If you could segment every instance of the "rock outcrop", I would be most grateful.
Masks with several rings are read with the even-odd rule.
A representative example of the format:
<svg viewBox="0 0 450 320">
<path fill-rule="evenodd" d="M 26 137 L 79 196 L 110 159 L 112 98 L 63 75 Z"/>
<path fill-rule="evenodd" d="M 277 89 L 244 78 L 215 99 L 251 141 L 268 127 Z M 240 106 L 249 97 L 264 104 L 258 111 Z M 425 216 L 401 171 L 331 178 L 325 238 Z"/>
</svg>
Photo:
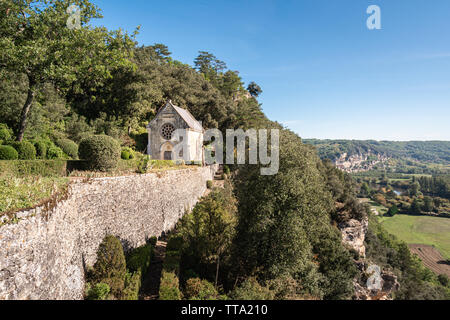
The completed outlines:
<svg viewBox="0 0 450 320">
<path fill-rule="evenodd" d="M 361 279 L 354 279 L 354 287 L 355 291 L 353 299 L 356 300 L 392 300 L 392 293 L 398 290 L 400 286 L 396 276 L 389 270 L 382 270 L 378 265 L 372 264 L 368 266 L 363 262 L 358 265 L 362 274 Z"/>
<path fill-rule="evenodd" d="M 341 230 L 343 242 L 347 247 L 351 248 L 357 252 L 360 258 L 355 262 L 360 272 L 360 276 L 354 280 L 354 300 L 388 300 L 392 299 L 392 293 L 398 290 L 400 286 L 396 276 L 390 270 L 383 270 L 380 266 L 371 263 L 366 258 L 366 253 L 365 240 L 369 225 L 369 220 L 367 216 L 361 221 L 352 219 L 339 225 L 339 229 Z"/>
<path fill-rule="evenodd" d="M 368 228 L 369 223 L 368 216 L 361 221 L 355 220 L 357 219 L 352 219 L 339 225 L 339 229 L 341 230 L 342 235 L 343 243 L 353 249 L 358 253 L 361 258 L 365 258 L 366 254 L 366 249 L 364 244 L 365 238 Z"/>
</svg>

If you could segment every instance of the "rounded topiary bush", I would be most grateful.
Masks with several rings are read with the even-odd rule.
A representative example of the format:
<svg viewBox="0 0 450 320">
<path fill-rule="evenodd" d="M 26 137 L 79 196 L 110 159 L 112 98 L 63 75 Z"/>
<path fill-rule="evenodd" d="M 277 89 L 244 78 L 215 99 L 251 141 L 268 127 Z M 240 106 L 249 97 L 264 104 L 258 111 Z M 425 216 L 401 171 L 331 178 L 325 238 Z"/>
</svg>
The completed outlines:
<svg viewBox="0 0 450 320">
<path fill-rule="evenodd" d="M 111 137 L 104 135 L 96 135 L 83 139 L 80 144 L 79 149 L 79 158 L 88 162 L 87 165 L 89 170 L 107 171 L 116 168 L 121 155 L 119 143 Z"/>
<path fill-rule="evenodd" d="M 36 150 L 33 144 L 27 141 L 24 141 L 20 142 L 16 142 L 12 143 L 12 147 L 18 152 L 19 159 L 22 160 L 35 160 L 36 158 Z"/>
<path fill-rule="evenodd" d="M 0 146 L 0 160 L 17 160 L 18 158 L 18 153 L 13 147 L 9 146 Z"/>
<path fill-rule="evenodd" d="M 53 145 L 54 146 L 50 146 L 47 151 L 47 158 L 51 160 L 59 159 L 63 159 L 65 158 L 65 154 L 62 149 L 58 147 Z"/>
<path fill-rule="evenodd" d="M 77 159 L 78 157 L 78 145 L 73 141 L 69 139 L 59 139 L 56 141 L 56 145 L 62 149 L 65 154 L 66 154 L 73 159 Z"/>
</svg>

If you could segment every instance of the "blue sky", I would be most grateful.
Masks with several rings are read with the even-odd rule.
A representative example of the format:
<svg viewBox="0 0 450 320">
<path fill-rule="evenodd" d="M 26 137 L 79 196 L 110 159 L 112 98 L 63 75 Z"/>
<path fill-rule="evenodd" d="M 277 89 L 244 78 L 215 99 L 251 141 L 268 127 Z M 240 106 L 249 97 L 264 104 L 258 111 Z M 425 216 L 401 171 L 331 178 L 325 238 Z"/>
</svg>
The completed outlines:
<svg viewBox="0 0 450 320">
<path fill-rule="evenodd" d="M 228 64 L 229 69 L 238 71 L 245 82 L 255 81 L 265 90 L 260 99 L 264 111 L 270 119 L 281 122 L 304 138 L 400 140 L 450 140 L 450 1 L 446 0 L 295 0 L 240 0 L 211 1 L 193 0 L 152 1 L 146 0 L 94 0 L 106 16 L 98 23 L 110 28 L 121 28 L 131 32 L 138 25 L 142 26 L 138 40 L 142 44 L 164 43 L 169 47 L 175 59 L 191 64 L 200 50 L 209 51 Z M 370 30 L 366 27 L 367 7 L 374 4 L 381 8 L 382 30 Z"/>
</svg>

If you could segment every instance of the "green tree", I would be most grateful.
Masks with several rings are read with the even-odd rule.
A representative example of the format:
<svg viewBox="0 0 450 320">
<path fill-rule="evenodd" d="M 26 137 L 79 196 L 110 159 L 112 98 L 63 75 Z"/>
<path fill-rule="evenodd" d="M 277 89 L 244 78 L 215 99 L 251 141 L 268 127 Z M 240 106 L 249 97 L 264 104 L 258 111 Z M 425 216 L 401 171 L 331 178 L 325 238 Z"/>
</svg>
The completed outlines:
<svg viewBox="0 0 450 320">
<path fill-rule="evenodd" d="M 112 293 L 119 299 L 125 284 L 126 268 L 126 261 L 122 245 L 117 237 L 107 235 L 101 243 L 97 252 L 97 260 L 93 268 L 93 278 L 96 283 L 102 283 L 107 284 L 110 288 Z"/>
<path fill-rule="evenodd" d="M 423 209 L 423 203 L 419 200 L 416 197 L 413 202 L 411 206 L 411 212 L 415 214 L 421 214 Z"/>
<path fill-rule="evenodd" d="M 399 212 L 399 210 L 397 206 L 396 205 L 392 205 L 389 209 L 387 213 L 388 216 L 392 217 L 398 214 Z"/>
<path fill-rule="evenodd" d="M 423 210 L 426 212 L 432 212 L 434 208 L 434 206 L 433 199 L 431 197 L 427 196 L 425 197 L 424 198 L 424 203 Z"/>
<path fill-rule="evenodd" d="M 210 195 L 200 201 L 194 208 L 192 213 L 184 217 L 179 226 L 179 232 L 186 244 L 182 254 L 189 256 L 196 263 L 185 267 L 195 270 L 201 269 L 201 265 L 215 265 L 214 277 L 211 274 L 205 275 L 209 278 L 215 278 L 215 284 L 217 288 L 221 260 L 226 252 L 229 248 L 234 234 L 234 230 L 236 222 L 235 209 L 235 201 L 231 194 L 231 190 L 229 186 L 226 190 L 214 189 Z"/>
<path fill-rule="evenodd" d="M 200 51 L 197 57 L 194 62 L 195 68 L 201 73 L 209 80 L 213 80 L 217 75 L 219 73 L 223 72 L 227 68 L 226 63 L 222 61 L 217 59 L 214 54 L 204 51 Z"/>
<path fill-rule="evenodd" d="M 0 72 L 12 72 L 25 75 L 27 82 L 27 91 L 16 132 L 17 141 L 22 141 L 26 127 L 27 119 L 36 95 L 44 83 L 51 82 L 61 89 L 70 87 L 80 78 L 92 80 L 109 77 L 111 68 L 120 65 L 129 65 L 127 58 L 128 52 L 124 49 L 134 43 L 127 37 L 118 32 L 108 32 L 103 28 L 92 28 L 88 24 L 91 19 L 101 17 L 98 8 L 88 0 L 51 0 L 23 1 L 5 0 L 0 3 L 0 45 L 1 49 L 0 62 Z M 77 5 L 80 9 L 80 29 L 67 28 L 67 22 L 70 16 L 68 9 L 71 4 Z"/>
<path fill-rule="evenodd" d="M 415 196 L 419 195 L 420 189 L 421 186 L 420 186 L 419 182 L 416 181 L 412 183 L 409 189 L 410 194 L 411 196 Z"/>
<path fill-rule="evenodd" d="M 251 82 L 248 86 L 247 90 L 252 96 L 256 98 L 260 96 L 262 93 L 263 92 L 260 86 L 254 82 Z"/>
</svg>

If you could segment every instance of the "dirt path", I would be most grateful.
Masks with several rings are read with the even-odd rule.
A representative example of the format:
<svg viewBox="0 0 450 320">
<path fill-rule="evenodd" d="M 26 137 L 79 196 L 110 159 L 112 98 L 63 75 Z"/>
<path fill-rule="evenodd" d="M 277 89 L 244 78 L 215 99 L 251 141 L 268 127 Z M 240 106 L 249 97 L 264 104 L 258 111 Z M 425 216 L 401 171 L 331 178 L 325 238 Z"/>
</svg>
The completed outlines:
<svg viewBox="0 0 450 320">
<path fill-rule="evenodd" d="M 159 297 L 159 293 L 160 281 L 162 269 L 163 262 L 165 257 L 167 243 L 164 241 L 158 241 L 155 248 L 154 256 L 149 267 L 149 271 L 145 277 L 142 286 L 140 294 L 140 300 L 157 300 Z"/>
<path fill-rule="evenodd" d="M 443 257 L 438 250 L 431 246 L 425 245 L 409 245 L 410 249 L 412 253 L 417 254 L 422 261 L 424 265 L 437 274 L 447 274 L 450 278 L 450 264 Z"/>
</svg>

